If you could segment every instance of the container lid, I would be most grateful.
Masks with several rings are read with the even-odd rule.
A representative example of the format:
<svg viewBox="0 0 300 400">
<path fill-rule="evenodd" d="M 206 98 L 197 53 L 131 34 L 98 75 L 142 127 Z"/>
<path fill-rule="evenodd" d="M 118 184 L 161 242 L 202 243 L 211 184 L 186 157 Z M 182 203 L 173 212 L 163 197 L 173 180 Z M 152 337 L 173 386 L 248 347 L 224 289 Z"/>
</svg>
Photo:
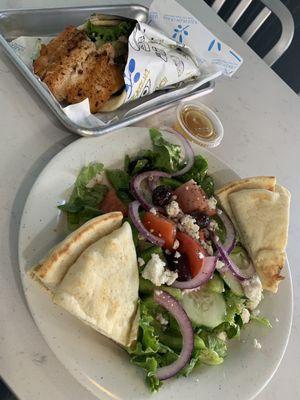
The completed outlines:
<svg viewBox="0 0 300 400">
<path fill-rule="evenodd" d="M 207 106 L 201 103 L 193 103 L 183 102 L 178 105 L 176 112 L 177 116 L 176 129 L 180 131 L 184 136 L 195 143 L 205 147 L 214 147 L 218 146 L 223 138 L 224 132 L 223 126 L 219 118 L 214 111 L 213 111 Z"/>
</svg>

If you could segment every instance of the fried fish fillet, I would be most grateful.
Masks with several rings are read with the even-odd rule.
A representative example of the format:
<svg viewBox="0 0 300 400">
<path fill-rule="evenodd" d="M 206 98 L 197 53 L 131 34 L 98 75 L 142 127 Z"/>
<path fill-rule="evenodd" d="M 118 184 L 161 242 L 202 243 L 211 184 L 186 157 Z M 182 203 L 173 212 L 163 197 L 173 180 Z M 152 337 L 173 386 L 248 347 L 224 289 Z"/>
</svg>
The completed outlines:
<svg viewBox="0 0 300 400">
<path fill-rule="evenodd" d="M 68 27 L 47 45 L 43 45 L 41 49 L 40 55 L 34 62 L 34 71 L 48 87 L 57 100 L 61 102 L 65 100 L 70 104 L 77 103 L 87 98 L 89 98 L 91 112 L 94 113 L 100 110 L 107 100 L 124 86 L 124 80 L 122 71 L 120 66 L 112 63 L 109 55 L 104 52 L 97 51 L 95 44 L 87 38 L 83 32 L 72 26 Z"/>
</svg>

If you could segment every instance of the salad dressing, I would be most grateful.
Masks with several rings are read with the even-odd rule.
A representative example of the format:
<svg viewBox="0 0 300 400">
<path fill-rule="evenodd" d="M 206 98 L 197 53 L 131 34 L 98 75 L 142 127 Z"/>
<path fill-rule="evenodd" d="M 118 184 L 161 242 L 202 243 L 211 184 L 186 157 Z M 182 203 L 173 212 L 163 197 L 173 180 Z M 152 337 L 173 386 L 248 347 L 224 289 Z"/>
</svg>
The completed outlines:
<svg viewBox="0 0 300 400">
<path fill-rule="evenodd" d="M 223 127 L 218 117 L 210 108 L 203 104 L 181 103 L 177 108 L 177 119 L 173 127 L 189 140 L 199 145 L 206 147 L 215 147 L 220 143 L 223 137 Z"/>
<path fill-rule="evenodd" d="M 193 106 L 186 106 L 181 112 L 181 120 L 184 126 L 190 133 L 192 135 L 197 138 L 201 138 L 208 139 L 212 138 L 216 136 L 214 127 L 212 122 L 209 118 L 204 112 Z"/>
</svg>

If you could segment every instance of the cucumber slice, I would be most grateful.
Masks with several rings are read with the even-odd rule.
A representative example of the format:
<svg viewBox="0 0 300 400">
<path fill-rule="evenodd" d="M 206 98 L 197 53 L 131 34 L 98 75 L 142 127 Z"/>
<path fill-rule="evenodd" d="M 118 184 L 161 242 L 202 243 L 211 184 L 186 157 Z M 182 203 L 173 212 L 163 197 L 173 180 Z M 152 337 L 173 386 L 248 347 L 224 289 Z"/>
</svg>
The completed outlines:
<svg viewBox="0 0 300 400">
<path fill-rule="evenodd" d="M 206 289 L 213 292 L 220 293 L 224 292 L 224 282 L 220 277 L 218 274 L 214 274 L 213 278 L 209 280 L 205 286 Z"/>
<path fill-rule="evenodd" d="M 223 295 L 219 293 L 212 292 L 206 289 L 201 289 L 201 290 L 188 293 L 183 295 L 182 304 L 186 312 L 190 319 L 195 325 L 200 326 L 205 326 L 209 328 L 214 328 L 224 322 L 226 313 L 226 304 Z"/>
<path fill-rule="evenodd" d="M 244 291 L 238 279 L 234 276 L 230 270 L 225 271 L 219 270 L 219 272 L 226 284 L 227 284 L 234 294 L 241 297 L 244 296 Z M 240 269 L 246 269 L 249 267 L 249 263 L 250 261 L 245 250 L 240 246 L 238 245 L 237 244 L 230 254 L 230 257 L 236 264 Z"/>
<path fill-rule="evenodd" d="M 242 297 L 244 296 L 244 292 L 242 287 L 238 279 L 234 276 L 230 270 L 226 270 L 224 273 L 223 271 L 219 270 L 219 272 L 221 276 L 225 282 L 234 294 L 240 297 Z"/>
</svg>

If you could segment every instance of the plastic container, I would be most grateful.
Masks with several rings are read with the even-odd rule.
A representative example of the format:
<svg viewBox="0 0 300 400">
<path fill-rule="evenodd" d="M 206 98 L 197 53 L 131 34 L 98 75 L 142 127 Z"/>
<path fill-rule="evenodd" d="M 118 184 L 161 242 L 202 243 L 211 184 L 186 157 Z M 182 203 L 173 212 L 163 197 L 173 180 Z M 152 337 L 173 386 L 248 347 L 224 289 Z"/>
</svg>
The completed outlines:
<svg viewBox="0 0 300 400">
<path fill-rule="evenodd" d="M 217 115 L 210 108 L 203 104 L 189 103 L 183 102 L 185 103 L 180 103 L 176 110 L 177 119 L 174 128 L 183 134 L 186 138 L 203 147 L 215 147 L 219 145 L 223 138 L 224 132 L 223 126 Z"/>
</svg>

